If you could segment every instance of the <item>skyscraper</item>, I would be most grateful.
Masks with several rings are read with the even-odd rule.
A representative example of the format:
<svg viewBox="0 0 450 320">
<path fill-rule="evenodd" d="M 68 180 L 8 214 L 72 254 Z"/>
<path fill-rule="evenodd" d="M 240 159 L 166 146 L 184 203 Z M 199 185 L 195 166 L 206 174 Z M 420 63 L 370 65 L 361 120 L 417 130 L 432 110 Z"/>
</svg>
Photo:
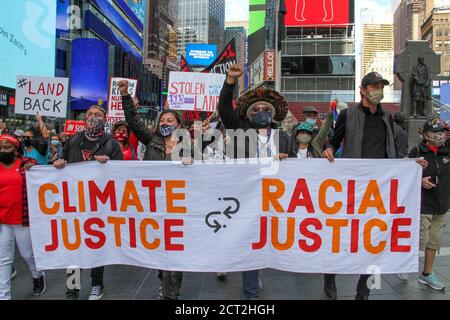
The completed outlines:
<svg viewBox="0 0 450 320">
<path fill-rule="evenodd" d="M 234 38 L 236 42 L 237 59 L 237 63 L 243 67 L 245 63 L 246 37 L 246 31 L 244 27 L 230 27 L 225 29 L 225 43 L 227 43 Z M 245 89 L 244 80 L 244 76 L 241 76 L 238 82 L 238 93 L 243 91 Z"/>
<path fill-rule="evenodd" d="M 223 47 L 223 39 L 225 20 L 225 0 L 198 0 L 194 1 L 190 0 L 177 0 L 178 10 L 178 17 L 177 21 L 178 35 L 178 43 L 177 48 L 178 54 L 185 54 L 186 45 L 190 43 L 194 43 L 217 44 L 219 49 Z"/>
</svg>

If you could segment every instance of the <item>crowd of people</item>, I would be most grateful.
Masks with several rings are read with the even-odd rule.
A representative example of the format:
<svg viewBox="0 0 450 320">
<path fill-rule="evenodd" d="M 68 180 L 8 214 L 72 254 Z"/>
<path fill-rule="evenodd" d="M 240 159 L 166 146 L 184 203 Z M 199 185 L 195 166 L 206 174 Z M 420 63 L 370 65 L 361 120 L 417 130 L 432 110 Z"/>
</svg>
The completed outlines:
<svg viewBox="0 0 450 320">
<path fill-rule="evenodd" d="M 390 83 L 375 72 L 368 73 L 363 79 L 360 87 L 361 101 L 357 106 L 348 108 L 341 103 L 338 118 L 334 120 L 331 106 L 323 121 L 318 119 L 319 111 L 313 107 L 304 107 L 304 118 L 300 123 L 289 113 L 287 100 L 277 91 L 263 87 L 245 92 L 240 96 L 233 109 L 233 93 L 237 80 L 242 74 L 242 67 L 233 64 L 228 73 L 220 95 L 217 112 L 199 125 L 186 129 L 178 112 L 167 108 L 159 116 L 156 128 L 147 126 L 137 111 L 138 102 L 129 95 L 127 81 L 122 81 L 119 86 L 126 120 L 115 123 L 110 133 L 105 130 L 107 114 L 101 107 L 94 105 L 85 113 L 85 130 L 69 137 L 53 132 L 47 128 L 41 116 L 36 115 L 36 127 L 9 132 L 5 125 L 0 124 L 0 299 L 11 299 L 11 283 L 15 244 L 30 269 L 34 283 L 33 295 L 41 295 L 46 291 L 45 273 L 36 269 L 30 235 L 25 171 L 35 165 L 51 165 L 60 170 L 67 164 L 94 161 L 105 163 L 111 160 L 171 161 L 180 160 L 186 166 L 197 160 L 218 160 L 244 158 L 273 158 L 280 161 L 289 158 L 305 159 L 326 158 L 332 163 L 336 157 L 359 159 L 375 159 L 418 158 L 417 163 L 423 167 L 420 236 L 420 250 L 425 252 L 424 267 L 417 281 L 437 290 L 442 290 L 446 287 L 433 272 L 433 262 L 442 242 L 445 217 L 450 205 L 450 143 L 447 137 L 448 126 L 437 118 L 428 119 L 419 133 L 422 139 L 418 146 L 408 146 L 408 136 L 405 125 L 406 116 L 399 112 L 393 116 L 382 108 L 383 88 Z M 183 272 L 160 270 L 158 276 L 161 281 L 160 299 L 177 300 L 182 286 Z M 243 294 L 248 299 L 259 299 L 262 283 L 259 270 L 242 272 Z M 91 287 L 90 300 L 102 299 L 105 291 L 104 266 L 91 269 Z M 357 285 L 355 299 L 364 300 L 369 299 L 368 275 L 361 275 Z M 331 299 L 337 299 L 335 275 L 327 273 L 324 277 L 324 292 Z M 67 288 L 66 299 L 79 299 L 79 289 Z M 226 273 L 217 273 L 218 280 L 226 281 Z"/>
</svg>

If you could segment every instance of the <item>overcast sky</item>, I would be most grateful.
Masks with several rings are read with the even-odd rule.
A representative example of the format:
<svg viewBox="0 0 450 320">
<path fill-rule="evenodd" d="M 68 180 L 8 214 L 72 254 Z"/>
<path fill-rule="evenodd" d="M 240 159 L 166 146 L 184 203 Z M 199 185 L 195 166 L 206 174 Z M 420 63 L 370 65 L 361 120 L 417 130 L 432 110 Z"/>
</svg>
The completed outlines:
<svg viewBox="0 0 450 320">
<path fill-rule="evenodd" d="M 248 0 L 225 0 L 226 4 L 226 21 L 235 20 L 248 20 Z M 385 12 L 386 9 L 390 9 L 391 4 L 391 0 L 364 0 L 364 6 L 368 6 L 372 10 L 378 13 Z M 374 16 L 383 17 L 383 15 L 374 14 L 376 15 Z M 363 0 L 356 0 L 361 1 Z"/>
</svg>

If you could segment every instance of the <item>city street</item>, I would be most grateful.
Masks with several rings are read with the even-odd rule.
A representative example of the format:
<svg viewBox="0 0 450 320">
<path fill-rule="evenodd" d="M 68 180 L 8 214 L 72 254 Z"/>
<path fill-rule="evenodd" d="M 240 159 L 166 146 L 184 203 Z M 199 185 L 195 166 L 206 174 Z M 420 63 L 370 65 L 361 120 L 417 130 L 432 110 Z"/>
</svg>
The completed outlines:
<svg viewBox="0 0 450 320">
<path fill-rule="evenodd" d="M 450 298 L 450 217 L 448 215 L 441 254 L 435 259 L 434 270 L 439 278 L 447 287 L 447 292 L 438 292 L 417 282 L 417 274 L 409 274 L 409 281 L 404 281 L 396 275 L 382 275 L 381 289 L 372 291 L 370 299 L 375 300 L 446 300 Z M 153 270 L 129 266 L 108 266 L 105 270 L 105 294 L 103 299 L 109 300 L 152 300 L 157 299 L 160 281 L 157 277 L 157 270 Z M 323 277 L 319 274 L 298 274 L 272 270 L 262 270 L 263 287 L 261 294 L 261 300 L 323 300 L 327 299 L 323 291 Z M 240 273 L 230 273 L 227 280 L 223 282 L 219 281 L 214 273 L 184 273 L 183 284 L 180 295 L 180 299 L 187 300 L 238 300 L 243 299 L 242 288 L 242 278 Z M 47 291 L 41 297 L 33 297 L 31 275 L 24 262 L 18 255 L 16 249 L 16 259 L 14 264 L 17 270 L 18 274 L 12 283 L 12 293 L 13 299 L 29 299 L 33 300 L 44 299 L 58 300 L 65 299 L 65 286 L 66 276 L 64 270 L 55 270 L 46 272 L 47 282 Z M 358 276 L 354 275 L 337 276 L 338 299 L 350 300 L 354 298 Z M 85 271 L 82 275 L 82 286 L 80 298 L 86 300 L 89 294 L 90 286 L 90 273 Z M 421 264 L 424 258 L 420 258 Z"/>
</svg>

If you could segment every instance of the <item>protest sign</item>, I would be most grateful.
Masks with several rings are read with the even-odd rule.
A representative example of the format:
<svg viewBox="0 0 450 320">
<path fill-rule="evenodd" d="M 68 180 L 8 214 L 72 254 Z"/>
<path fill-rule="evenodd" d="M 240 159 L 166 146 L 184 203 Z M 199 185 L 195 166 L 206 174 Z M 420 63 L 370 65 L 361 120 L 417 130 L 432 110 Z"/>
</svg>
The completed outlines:
<svg viewBox="0 0 450 320">
<path fill-rule="evenodd" d="M 70 136 L 78 133 L 85 130 L 85 121 L 70 120 L 66 120 L 64 128 L 64 133 L 66 136 Z"/>
<path fill-rule="evenodd" d="M 34 115 L 38 112 L 41 116 L 46 116 L 65 118 L 67 111 L 68 78 L 44 77 L 39 77 L 18 75 L 16 85 L 16 96 L 15 113 L 20 114 Z"/>
<path fill-rule="evenodd" d="M 122 108 L 122 99 L 119 88 L 119 82 L 123 80 L 128 80 L 128 91 L 131 96 L 135 98 L 137 87 L 137 80 L 124 78 L 111 78 L 109 98 L 108 99 L 108 116 L 114 118 L 121 118 L 123 121 L 125 118 L 124 112 Z"/>
<path fill-rule="evenodd" d="M 216 110 L 221 90 L 226 77 L 224 74 L 210 74 L 187 72 L 171 72 L 169 78 L 168 97 L 167 99 L 169 108 L 176 110 L 203 111 L 213 112 Z"/>
<path fill-rule="evenodd" d="M 38 269 L 64 268 L 75 265 L 85 268 L 114 264 L 126 264 L 164 270 L 203 272 L 239 271 L 269 268 L 295 272 L 316 273 L 361 274 L 370 273 L 374 266 L 382 273 L 417 272 L 420 216 L 421 168 L 414 160 L 360 160 L 338 159 L 332 164 L 322 159 L 299 160 L 290 158 L 280 164 L 278 173 L 268 176 L 261 175 L 261 164 L 230 161 L 217 163 L 201 162 L 186 166 L 166 161 L 144 162 L 111 161 L 106 164 L 94 162 L 68 165 L 63 171 L 50 167 L 33 167 L 27 174 L 27 180 L 32 242 Z"/>
</svg>

